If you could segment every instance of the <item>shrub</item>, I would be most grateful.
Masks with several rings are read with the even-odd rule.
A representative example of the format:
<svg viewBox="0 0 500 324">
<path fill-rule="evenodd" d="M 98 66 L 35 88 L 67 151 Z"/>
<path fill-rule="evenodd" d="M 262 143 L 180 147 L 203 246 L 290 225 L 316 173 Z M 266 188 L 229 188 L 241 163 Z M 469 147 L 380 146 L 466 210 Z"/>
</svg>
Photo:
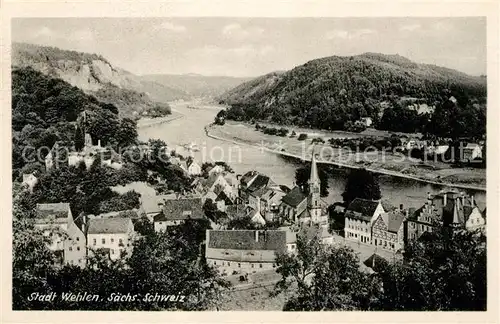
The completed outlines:
<svg viewBox="0 0 500 324">
<path fill-rule="evenodd" d="M 307 138 L 307 134 L 303 133 L 301 133 L 298 137 L 299 142 L 300 141 L 308 139 Z"/>
</svg>

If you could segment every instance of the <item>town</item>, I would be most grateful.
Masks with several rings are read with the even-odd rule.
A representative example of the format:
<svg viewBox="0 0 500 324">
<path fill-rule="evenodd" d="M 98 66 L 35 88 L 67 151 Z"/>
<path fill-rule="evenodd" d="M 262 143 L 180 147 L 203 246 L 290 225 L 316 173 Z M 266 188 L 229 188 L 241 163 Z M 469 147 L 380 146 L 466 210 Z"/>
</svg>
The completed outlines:
<svg viewBox="0 0 500 324">
<path fill-rule="evenodd" d="M 104 251 L 111 261 L 131 254 L 134 242 L 140 235 L 134 231 L 134 225 L 141 217 L 152 223 L 156 232 L 164 232 L 189 220 L 209 220 L 211 229 L 206 230 L 203 253 L 207 263 L 217 269 L 222 276 L 236 276 L 246 283 L 249 274 L 275 270 L 277 253 L 292 253 L 296 252 L 297 236 L 319 237 L 323 245 L 340 244 L 349 245 L 362 256 L 360 266 L 367 271 L 372 271 L 369 260 L 380 257 L 389 261 L 401 257 L 408 240 L 416 240 L 440 225 L 455 229 L 478 230 L 485 232 L 487 211 L 479 209 L 472 196 L 456 190 L 445 190 L 435 195 L 428 195 L 423 206 L 392 206 L 390 201 L 355 198 L 345 206 L 336 205 L 334 213 L 341 214 L 343 228 L 333 231 L 328 206 L 320 196 L 320 182 L 316 160 L 313 153 L 310 163 L 310 173 L 306 188 L 298 186 L 291 188 L 275 183 L 270 176 L 252 170 L 240 176 L 226 170 L 225 163 L 215 163 L 202 170 L 202 166 L 192 158 L 172 158 L 171 163 L 178 165 L 192 180 L 192 191 L 186 194 L 174 193 L 143 197 L 140 208 L 113 212 L 97 215 L 81 215 L 74 218 L 69 202 L 37 204 L 35 227 L 53 240 L 48 247 L 57 254 L 61 265 L 76 265 L 85 268 L 87 258 L 96 251 Z M 31 174 L 23 177 L 26 190 L 32 190 L 37 178 Z M 53 167 L 49 153 L 46 163 L 47 170 Z M 93 149 L 89 141 L 87 151 Z"/>
</svg>

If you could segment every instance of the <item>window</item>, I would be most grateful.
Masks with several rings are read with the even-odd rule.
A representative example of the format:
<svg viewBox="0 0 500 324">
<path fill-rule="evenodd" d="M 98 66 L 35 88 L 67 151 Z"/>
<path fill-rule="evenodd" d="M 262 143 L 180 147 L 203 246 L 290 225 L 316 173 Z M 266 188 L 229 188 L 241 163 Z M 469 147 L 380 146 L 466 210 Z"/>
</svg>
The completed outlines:
<svg viewBox="0 0 500 324">
<path fill-rule="evenodd" d="M 69 247 L 69 251 L 72 251 L 72 247 Z"/>
<path fill-rule="evenodd" d="M 76 237 L 76 241 L 79 241 L 79 237 Z"/>
<path fill-rule="evenodd" d="M 241 268 L 241 264 L 239 262 L 238 264 L 238 268 Z"/>
<path fill-rule="evenodd" d="M 251 264 L 251 268 L 254 268 L 254 264 Z"/>
<path fill-rule="evenodd" d="M 272 266 L 274 269 L 276 266 L 276 264 L 274 262 Z"/>
<path fill-rule="evenodd" d="M 109 250 L 111 251 L 111 254 L 114 254 L 114 249 Z"/>
<path fill-rule="evenodd" d="M 94 237 L 93 242 L 94 247 L 96 244 L 96 239 Z"/>
<path fill-rule="evenodd" d="M 261 264 L 258 266 L 261 268 L 264 266 Z"/>
<path fill-rule="evenodd" d="M 215 261 L 212 263 L 215 265 L 217 265 L 217 262 Z"/>
<path fill-rule="evenodd" d="M 121 237 L 119 240 L 119 244 L 123 245 L 123 240 Z"/>
<path fill-rule="evenodd" d="M 111 238 L 111 243 L 114 243 L 114 238 Z"/>
<path fill-rule="evenodd" d="M 80 247 L 78 245 L 77 250 L 78 251 L 80 251 Z"/>
<path fill-rule="evenodd" d="M 105 242 L 105 238 L 102 238 L 102 244 L 105 244 L 106 240 Z"/>
</svg>

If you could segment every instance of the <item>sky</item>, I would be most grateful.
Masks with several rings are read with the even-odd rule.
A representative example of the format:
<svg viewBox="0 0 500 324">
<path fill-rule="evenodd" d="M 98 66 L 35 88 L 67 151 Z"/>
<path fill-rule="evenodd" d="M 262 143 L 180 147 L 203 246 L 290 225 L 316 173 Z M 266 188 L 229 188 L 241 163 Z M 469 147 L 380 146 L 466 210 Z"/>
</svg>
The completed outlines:
<svg viewBox="0 0 500 324">
<path fill-rule="evenodd" d="M 458 70 L 473 75 L 486 74 L 486 19 L 480 17 L 454 18 L 285 18 L 201 18 L 20 18 L 12 20 L 12 41 L 54 46 L 59 48 L 100 54 L 116 66 L 138 75 L 151 74 L 194 74 L 248 77 L 262 75 L 273 71 L 287 70 L 313 59 L 335 55 L 346 56 L 372 52 L 402 55 L 416 62 L 434 64 Z"/>
</svg>

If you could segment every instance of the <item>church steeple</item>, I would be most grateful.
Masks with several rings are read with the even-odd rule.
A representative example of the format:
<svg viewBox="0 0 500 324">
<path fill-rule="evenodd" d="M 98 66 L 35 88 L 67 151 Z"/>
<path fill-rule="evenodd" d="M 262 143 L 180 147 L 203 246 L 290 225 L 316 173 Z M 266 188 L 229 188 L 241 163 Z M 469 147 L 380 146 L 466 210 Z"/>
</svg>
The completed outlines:
<svg viewBox="0 0 500 324">
<path fill-rule="evenodd" d="M 319 183 L 320 181 L 318 175 L 317 167 L 316 162 L 315 154 L 313 152 L 311 162 L 311 170 L 310 177 L 308 182 L 310 185 L 317 182 Z"/>
<path fill-rule="evenodd" d="M 308 207 L 309 212 L 311 217 L 311 221 L 314 223 L 319 223 L 321 220 L 322 212 L 321 208 L 320 193 L 320 181 L 317 168 L 316 162 L 316 158 L 313 151 L 311 162 L 311 170 L 310 177 L 308 183 L 309 188 Z"/>
</svg>

